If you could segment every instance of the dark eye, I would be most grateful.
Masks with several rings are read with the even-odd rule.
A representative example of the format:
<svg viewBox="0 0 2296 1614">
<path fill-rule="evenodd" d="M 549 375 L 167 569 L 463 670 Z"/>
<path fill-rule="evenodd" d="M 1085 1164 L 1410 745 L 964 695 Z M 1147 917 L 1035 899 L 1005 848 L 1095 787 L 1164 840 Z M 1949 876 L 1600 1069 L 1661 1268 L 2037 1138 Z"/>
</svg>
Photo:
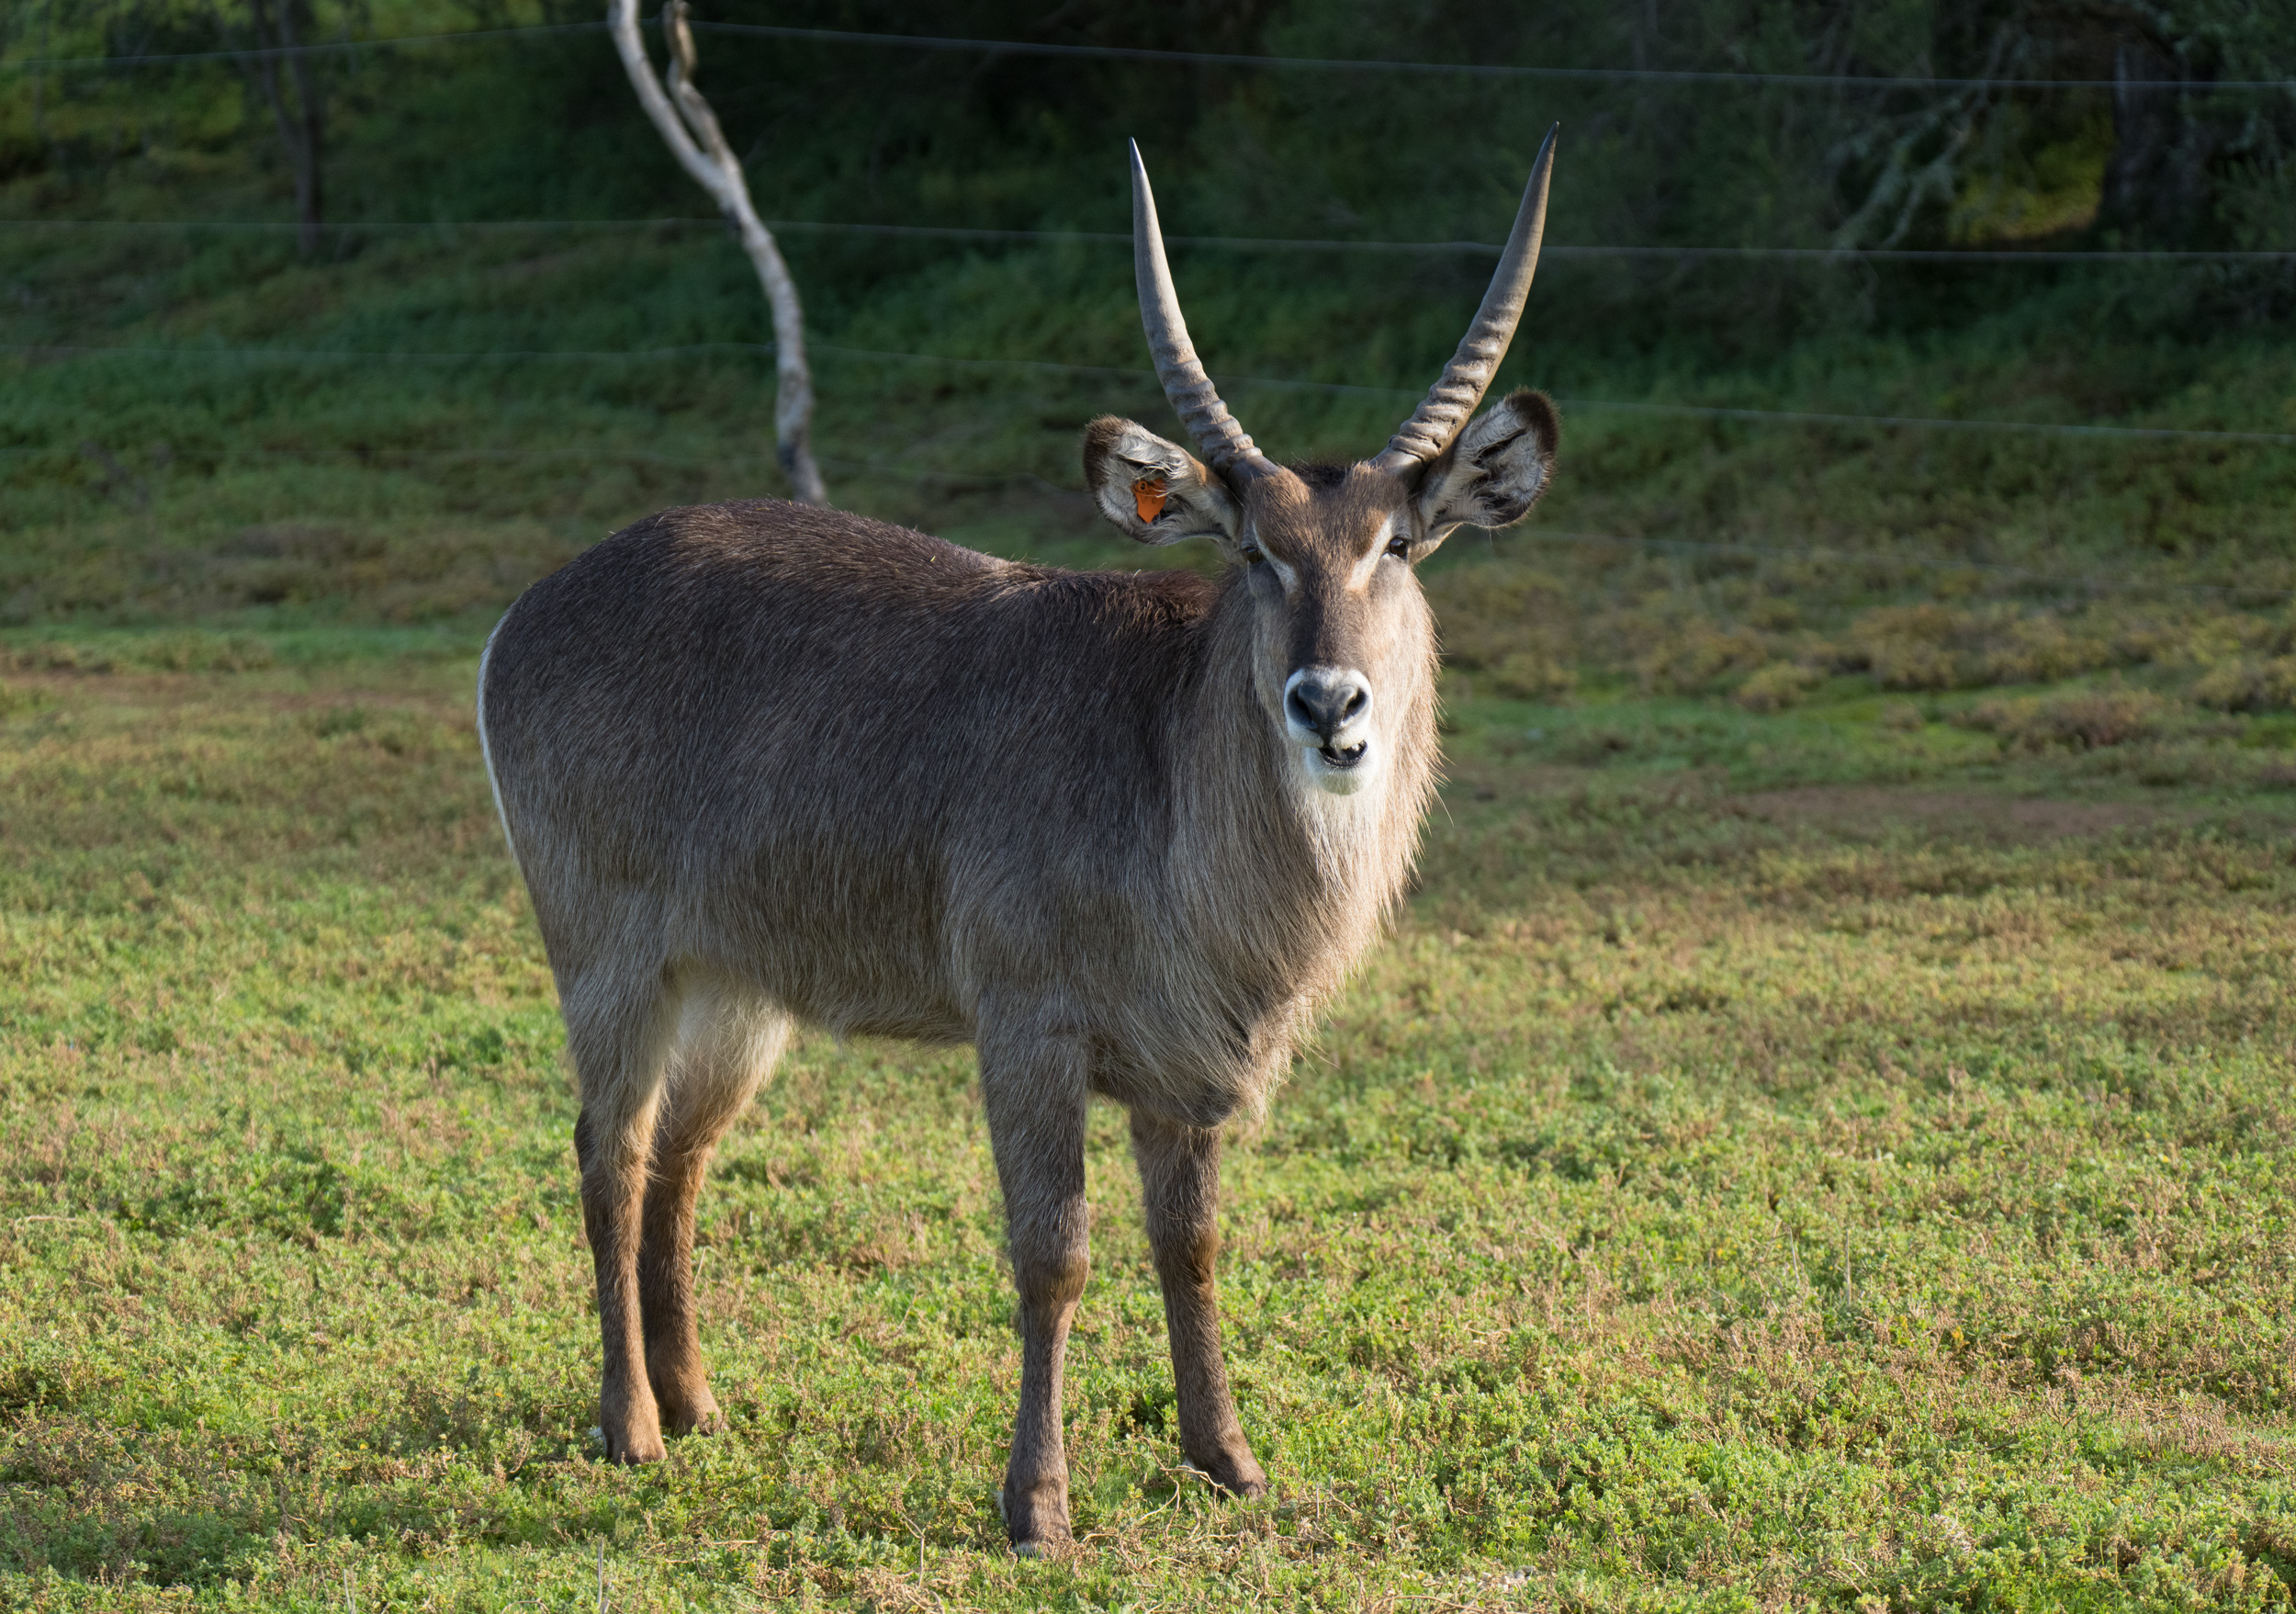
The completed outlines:
<svg viewBox="0 0 2296 1614">
<path fill-rule="evenodd" d="M 1246 538 L 1240 546 L 1240 551 L 1244 559 L 1249 565 L 1255 566 L 1262 564 L 1265 559 L 1264 554 L 1257 544 Z"/>
<path fill-rule="evenodd" d="M 1398 536 L 1390 540 L 1385 551 L 1388 555 L 1400 559 L 1409 560 L 1411 547 L 1409 538 Z"/>
</svg>

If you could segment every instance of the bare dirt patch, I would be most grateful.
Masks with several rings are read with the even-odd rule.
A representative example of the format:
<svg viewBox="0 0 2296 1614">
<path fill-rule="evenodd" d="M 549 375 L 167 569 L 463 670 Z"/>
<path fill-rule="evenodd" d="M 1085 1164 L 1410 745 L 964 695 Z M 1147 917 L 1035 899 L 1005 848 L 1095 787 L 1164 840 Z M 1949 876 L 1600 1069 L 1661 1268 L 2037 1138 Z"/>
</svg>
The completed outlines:
<svg viewBox="0 0 2296 1614">
<path fill-rule="evenodd" d="M 1809 786 L 1742 795 L 1728 798 L 1731 809 L 1783 826 L 1808 826 L 1840 833 L 1871 835 L 1899 826 L 2018 839 L 2044 840 L 2092 835 L 2191 818 L 2190 808 L 2128 801 L 2088 801 L 2009 796 L 1980 792 L 1906 789 L 1866 785 Z"/>
</svg>

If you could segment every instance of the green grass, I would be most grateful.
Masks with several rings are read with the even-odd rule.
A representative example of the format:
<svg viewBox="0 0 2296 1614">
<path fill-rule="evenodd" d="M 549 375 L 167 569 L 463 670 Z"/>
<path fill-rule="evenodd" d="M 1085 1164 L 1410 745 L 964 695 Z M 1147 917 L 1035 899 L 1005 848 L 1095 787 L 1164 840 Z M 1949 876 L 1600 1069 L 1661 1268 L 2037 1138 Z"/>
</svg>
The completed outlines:
<svg viewBox="0 0 2296 1614">
<path fill-rule="evenodd" d="M 1159 1310 L 1118 1115 L 1095 1120 L 1096 1271 L 1076 1340 L 1068 1413 L 1081 1555 L 1049 1566 L 1007 1558 L 992 1501 L 1018 1374 L 996 1201 L 965 1055 L 806 1040 L 729 1142 L 703 1206 L 704 1337 L 735 1429 L 635 1475 L 597 1462 L 589 1265 L 573 1191 L 570 1095 L 546 968 L 487 804 L 466 698 L 480 636 L 516 590 L 619 524 L 665 503 L 773 491 L 749 360 L 526 371 L 12 361 L 0 427 L 0 1601 L 30 1608 L 594 1608 L 602 1549 L 613 1607 L 1385 1607 L 2286 1608 L 2296 1575 L 2289 970 L 2296 796 L 2296 456 L 2278 448 L 1756 426 L 1572 411 L 1557 496 L 1515 535 L 1457 538 L 1424 573 L 1444 626 L 1451 774 L 1411 907 L 1228 1172 L 1230 1360 L 1274 1499 L 1226 1507 L 1177 1473 Z M 272 263 L 143 310 L 127 260 L 74 282 L 126 340 L 613 346 L 755 305 L 730 254 L 653 243 L 542 257 L 470 253 L 457 275 L 395 248 L 321 273 Z M 1076 427 L 1104 408 L 1160 419 L 1151 384 L 825 359 L 822 442 L 841 500 L 984 547 L 1072 564 L 1209 564 L 1108 537 L 1074 490 Z M 1837 340 L 1739 369 L 1671 372 L 1559 353 L 1558 391 L 1724 403 L 2284 427 L 2284 344 L 2096 344 L 2047 371 L 2031 308 L 1912 346 Z M 1137 365 L 1131 310 L 1088 258 L 1047 251 L 918 269 L 831 333 L 850 346 Z M 1278 451 L 1361 449 L 1403 403 L 1252 388 L 1236 401 Z M 1234 351 L 1280 374 L 1299 332 Z"/>
<path fill-rule="evenodd" d="M 368 638 L 180 672 L 116 634 L 111 670 L 10 672 L 0 742 L 0 1601 L 24 1608 L 592 1608 L 601 1546 L 613 1608 L 863 1607 L 2287 1608 L 2296 1577 L 2290 972 L 2296 797 L 2245 774 L 2147 787 L 2081 751 L 1904 716 L 1850 674 L 1784 715 L 1627 690 L 1537 707 L 1452 686 L 1454 777 L 1433 820 L 1422 889 L 1227 1173 L 1225 1292 L 1239 1404 L 1276 1484 L 1266 1505 L 1224 1505 L 1177 1473 L 1160 1315 L 1119 1113 L 1097 1112 L 1090 1150 L 1096 1267 L 1075 1340 L 1067 1416 L 1080 1553 L 1057 1565 L 1010 1561 L 991 1501 L 1018 1373 L 997 1204 L 967 1055 L 807 1038 L 727 1143 L 701 1209 L 704 1338 L 734 1429 L 637 1473 L 596 1460 L 590 1282 L 568 1145 L 573 1110 L 546 967 L 490 815 L 467 709 L 469 645 L 411 656 Z"/>
<path fill-rule="evenodd" d="M 580 1610 L 611 1607 L 2286 1609 L 2296 1600 L 2296 449 L 2230 439 L 2066 437 L 1638 412 L 1622 403 L 2291 433 L 2296 381 L 2283 268 L 1547 264 L 1505 377 L 1568 401 L 1558 488 L 1525 528 L 1456 538 L 1424 572 L 1444 628 L 1448 779 L 1411 903 L 1226 1173 L 1229 1360 L 1272 1498 L 1228 1506 L 1178 1473 L 1160 1312 L 1120 1115 L 1094 1117 L 1095 1272 L 1074 1341 L 1067 1419 L 1080 1552 L 1058 1564 L 1012 1562 L 992 1504 L 1019 1373 L 996 1198 L 967 1054 L 806 1038 L 731 1137 L 701 1206 L 703 1337 L 734 1428 L 639 1473 L 598 1462 L 590 1266 L 574 1191 L 571 1095 L 546 968 L 487 800 L 467 699 L 481 636 L 517 591 L 613 528 L 670 503 L 774 493 L 763 356 L 628 352 L 768 334 L 747 263 L 711 222 L 634 232 L 343 231 L 313 265 L 271 235 L 0 230 L 0 1608 Z M 1115 230 L 1122 134 L 1143 136 L 1175 231 L 1402 239 L 1496 234 L 1547 121 L 1566 116 L 1555 240 L 1806 245 L 1828 239 L 1829 123 L 1754 100 L 1459 85 L 1431 121 L 1424 85 L 990 65 L 976 73 L 710 38 L 704 51 L 769 214 Z M 996 552 L 1076 565 L 1210 565 L 1111 538 L 1079 491 L 1078 430 L 1108 411 L 1176 431 L 1145 369 L 1122 244 L 977 245 L 787 235 L 812 316 L 823 461 L 838 502 Z M 400 52 L 340 79 L 333 191 L 342 219 L 634 217 L 701 206 L 636 119 L 612 59 L 577 38 L 501 57 Z M 1271 453 L 1355 456 L 1381 441 L 1443 360 L 1482 288 L 1475 258 L 1321 258 L 1178 248 L 1175 262 L 1203 351 Z M 0 215 L 11 220 L 281 217 L 283 180 L 228 73 L 74 80 L 0 102 Z M 1295 7 L 1148 40 L 1300 53 L 1642 61 L 1630 7 L 1506 19 Z M 1797 21 L 1701 6 L 1672 19 L 1652 62 L 1802 65 Z M 76 344 L 418 354 L 542 348 L 603 357 L 466 360 L 61 355 Z M 1902 7 L 1856 18 L 1856 62 L 1909 61 L 1935 19 Z M 957 32 L 1009 38 L 1038 20 L 990 6 Z M 428 3 L 392 27 L 470 20 Z"/>
</svg>

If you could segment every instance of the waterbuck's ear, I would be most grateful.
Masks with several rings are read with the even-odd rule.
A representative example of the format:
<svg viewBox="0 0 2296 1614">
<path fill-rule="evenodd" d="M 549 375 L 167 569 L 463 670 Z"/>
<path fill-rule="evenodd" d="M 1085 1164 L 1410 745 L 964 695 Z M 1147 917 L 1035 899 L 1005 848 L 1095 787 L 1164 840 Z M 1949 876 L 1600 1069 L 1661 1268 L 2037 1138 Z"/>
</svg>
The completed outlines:
<svg viewBox="0 0 2296 1614">
<path fill-rule="evenodd" d="M 1231 544 L 1240 524 L 1240 511 L 1225 487 L 1205 466 L 1183 449 L 1128 420 L 1104 416 L 1089 423 L 1084 438 L 1084 467 L 1087 487 L 1104 516 L 1136 541 L 1160 545 L 1199 536 Z"/>
<path fill-rule="evenodd" d="M 1423 526 L 1426 552 L 1461 524 L 1500 529 L 1521 520 L 1545 490 L 1551 476 L 1560 425 L 1553 402 L 1543 393 L 1521 389 L 1469 423 L 1447 451 L 1430 467 L 1414 498 Z"/>
</svg>

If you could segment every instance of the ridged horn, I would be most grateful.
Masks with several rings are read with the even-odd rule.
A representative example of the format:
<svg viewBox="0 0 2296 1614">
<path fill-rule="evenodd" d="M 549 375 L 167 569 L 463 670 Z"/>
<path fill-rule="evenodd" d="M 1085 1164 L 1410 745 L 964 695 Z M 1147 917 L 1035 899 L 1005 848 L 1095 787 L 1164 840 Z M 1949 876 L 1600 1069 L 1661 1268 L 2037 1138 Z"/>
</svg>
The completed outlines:
<svg viewBox="0 0 2296 1614">
<path fill-rule="evenodd" d="M 1549 130 L 1539 151 L 1509 238 L 1474 321 L 1439 379 L 1386 446 L 1367 463 L 1396 475 L 1435 459 L 1448 447 L 1485 395 L 1507 350 L 1526 300 L 1540 253 L 1557 125 Z"/>
<path fill-rule="evenodd" d="M 1190 341 L 1168 267 L 1154 198 L 1137 143 L 1131 142 L 1135 272 L 1142 317 L 1154 365 L 1167 399 L 1214 472 L 1255 476 L 1269 468 L 1267 461 L 1220 399 Z"/>
</svg>

